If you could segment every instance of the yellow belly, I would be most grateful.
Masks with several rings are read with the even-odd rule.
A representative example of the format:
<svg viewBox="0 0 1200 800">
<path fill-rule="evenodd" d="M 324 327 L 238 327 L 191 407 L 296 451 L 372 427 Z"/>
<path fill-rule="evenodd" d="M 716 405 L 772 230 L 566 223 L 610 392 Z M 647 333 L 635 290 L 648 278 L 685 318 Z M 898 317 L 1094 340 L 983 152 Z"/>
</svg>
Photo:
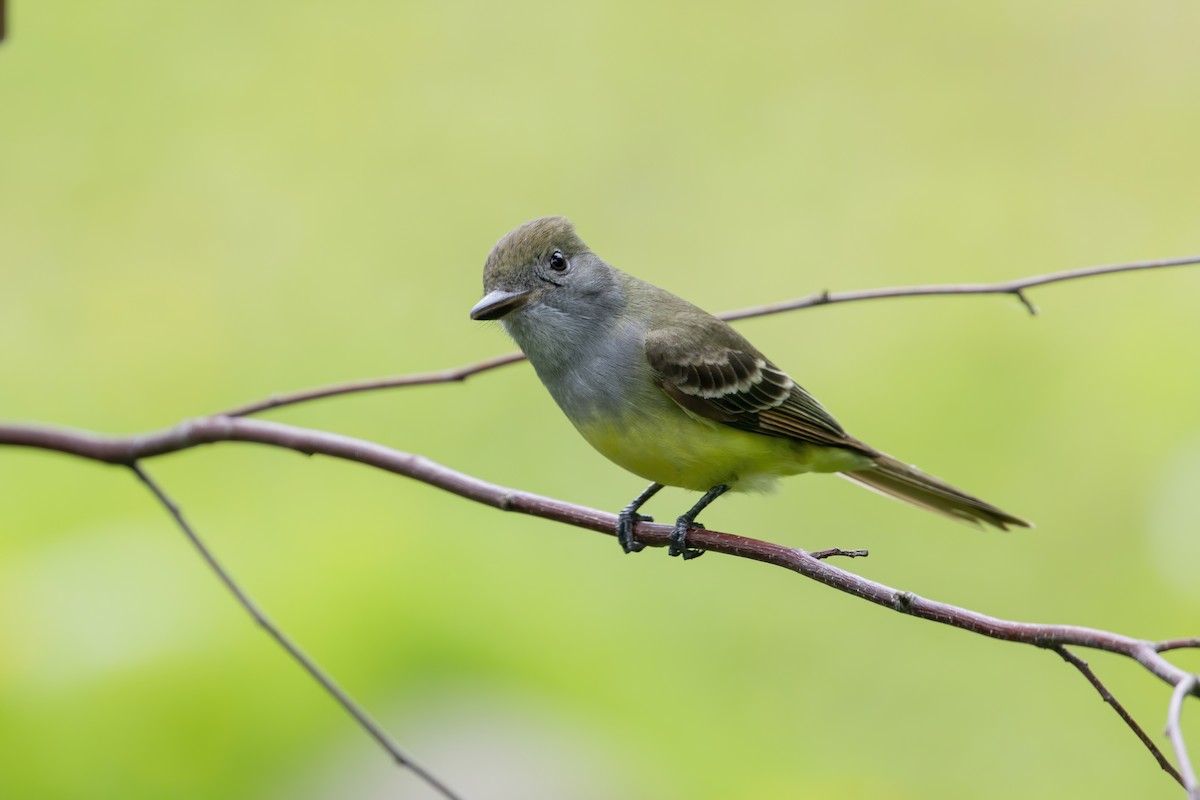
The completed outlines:
<svg viewBox="0 0 1200 800">
<path fill-rule="evenodd" d="M 747 432 L 719 423 L 693 417 L 675 406 L 670 414 L 629 415 L 616 424 L 588 420 L 578 425 L 579 431 L 596 450 L 621 467 L 650 481 L 703 492 L 720 483 L 741 491 L 769 490 L 779 477 L 807 472 L 837 472 L 864 467 L 867 461 L 864 456 L 841 448 L 821 447 L 789 439 Z"/>
</svg>

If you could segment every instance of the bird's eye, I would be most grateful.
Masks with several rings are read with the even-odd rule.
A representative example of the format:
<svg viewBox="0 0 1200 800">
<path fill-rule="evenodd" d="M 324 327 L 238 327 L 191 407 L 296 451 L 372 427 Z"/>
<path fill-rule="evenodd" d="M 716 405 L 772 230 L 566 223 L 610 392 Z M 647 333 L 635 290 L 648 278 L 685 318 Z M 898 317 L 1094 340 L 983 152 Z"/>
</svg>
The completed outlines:
<svg viewBox="0 0 1200 800">
<path fill-rule="evenodd" d="M 551 254 L 549 261 L 549 265 L 551 269 L 557 272 L 564 272 L 568 267 L 568 260 L 562 252 L 556 250 Z"/>
</svg>

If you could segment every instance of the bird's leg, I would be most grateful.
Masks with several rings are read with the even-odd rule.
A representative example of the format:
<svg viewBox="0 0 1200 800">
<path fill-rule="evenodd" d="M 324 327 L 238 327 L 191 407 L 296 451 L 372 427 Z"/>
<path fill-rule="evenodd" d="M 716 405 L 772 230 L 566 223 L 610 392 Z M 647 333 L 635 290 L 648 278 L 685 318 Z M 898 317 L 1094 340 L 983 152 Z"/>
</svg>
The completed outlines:
<svg viewBox="0 0 1200 800">
<path fill-rule="evenodd" d="M 689 529 L 693 527 L 703 529 L 704 526 L 694 521 L 696 516 L 714 500 L 730 489 L 730 485 L 720 484 L 709 489 L 697 503 L 687 512 L 678 518 L 674 528 L 669 537 L 669 544 L 668 555 L 673 556 L 682 555 L 685 560 L 691 559 L 702 555 L 705 551 L 687 548 L 686 538 Z"/>
<path fill-rule="evenodd" d="M 662 488 L 664 484 L 652 483 L 636 498 L 632 501 L 619 513 L 616 529 L 617 537 L 625 553 L 637 552 L 643 549 L 645 545 L 635 540 L 633 534 L 633 525 L 639 521 L 653 521 L 651 516 L 637 514 L 638 510 Z"/>
</svg>

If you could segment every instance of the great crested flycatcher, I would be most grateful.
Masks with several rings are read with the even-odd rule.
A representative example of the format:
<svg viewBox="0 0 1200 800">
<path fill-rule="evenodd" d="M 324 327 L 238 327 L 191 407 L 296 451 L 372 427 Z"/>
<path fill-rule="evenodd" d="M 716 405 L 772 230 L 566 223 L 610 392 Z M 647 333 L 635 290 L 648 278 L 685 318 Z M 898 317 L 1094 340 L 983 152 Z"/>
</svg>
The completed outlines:
<svg viewBox="0 0 1200 800">
<path fill-rule="evenodd" d="M 620 513 L 616 533 L 625 553 L 643 549 L 632 533 L 642 505 L 666 484 L 706 493 L 678 519 L 670 538 L 669 554 L 691 558 L 703 552 L 687 547 L 686 536 L 699 512 L 727 490 L 768 490 L 778 477 L 808 472 L 832 472 L 913 505 L 974 525 L 1031 527 L 1030 523 L 881 452 L 846 433 L 840 424 L 809 394 L 725 322 L 670 293 L 610 266 L 588 248 L 565 217 L 544 217 L 523 224 L 497 241 L 484 265 L 484 296 L 469 313 L 473 320 L 499 320 L 522 349 L 553 398 L 585 439 L 606 458 L 653 483 Z"/>
</svg>

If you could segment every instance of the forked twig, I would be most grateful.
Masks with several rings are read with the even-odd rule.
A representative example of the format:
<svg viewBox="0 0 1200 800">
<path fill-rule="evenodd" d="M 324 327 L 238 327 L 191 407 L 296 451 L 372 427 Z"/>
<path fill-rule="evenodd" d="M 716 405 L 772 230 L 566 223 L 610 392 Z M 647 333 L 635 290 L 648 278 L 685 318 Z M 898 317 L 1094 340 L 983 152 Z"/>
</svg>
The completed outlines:
<svg viewBox="0 0 1200 800">
<path fill-rule="evenodd" d="M 65 453 L 100 462 L 121 465 L 218 442 L 247 442 L 292 450 L 307 455 L 326 455 L 415 479 L 465 498 L 501 509 L 562 522 L 615 536 L 616 515 L 484 481 L 422 457 L 358 438 L 260 419 L 214 416 L 186 421 L 161 431 L 127 436 L 101 436 L 91 432 L 32 425 L 0 426 L 0 445 L 22 446 Z M 894 610 L 994 638 L 1048 648 L 1060 645 L 1094 648 L 1127 656 L 1170 685 L 1175 686 L 1189 674 L 1165 659 L 1157 643 L 1092 628 L 1007 621 L 903 592 L 838 568 L 802 550 L 714 530 L 697 529 L 689 533 L 689 541 L 703 549 L 784 567 L 838 590 Z M 638 540 L 649 546 L 666 546 L 673 526 L 643 522 L 634 526 Z M 1171 640 L 1175 650 L 1184 640 Z"/>
</svg>

